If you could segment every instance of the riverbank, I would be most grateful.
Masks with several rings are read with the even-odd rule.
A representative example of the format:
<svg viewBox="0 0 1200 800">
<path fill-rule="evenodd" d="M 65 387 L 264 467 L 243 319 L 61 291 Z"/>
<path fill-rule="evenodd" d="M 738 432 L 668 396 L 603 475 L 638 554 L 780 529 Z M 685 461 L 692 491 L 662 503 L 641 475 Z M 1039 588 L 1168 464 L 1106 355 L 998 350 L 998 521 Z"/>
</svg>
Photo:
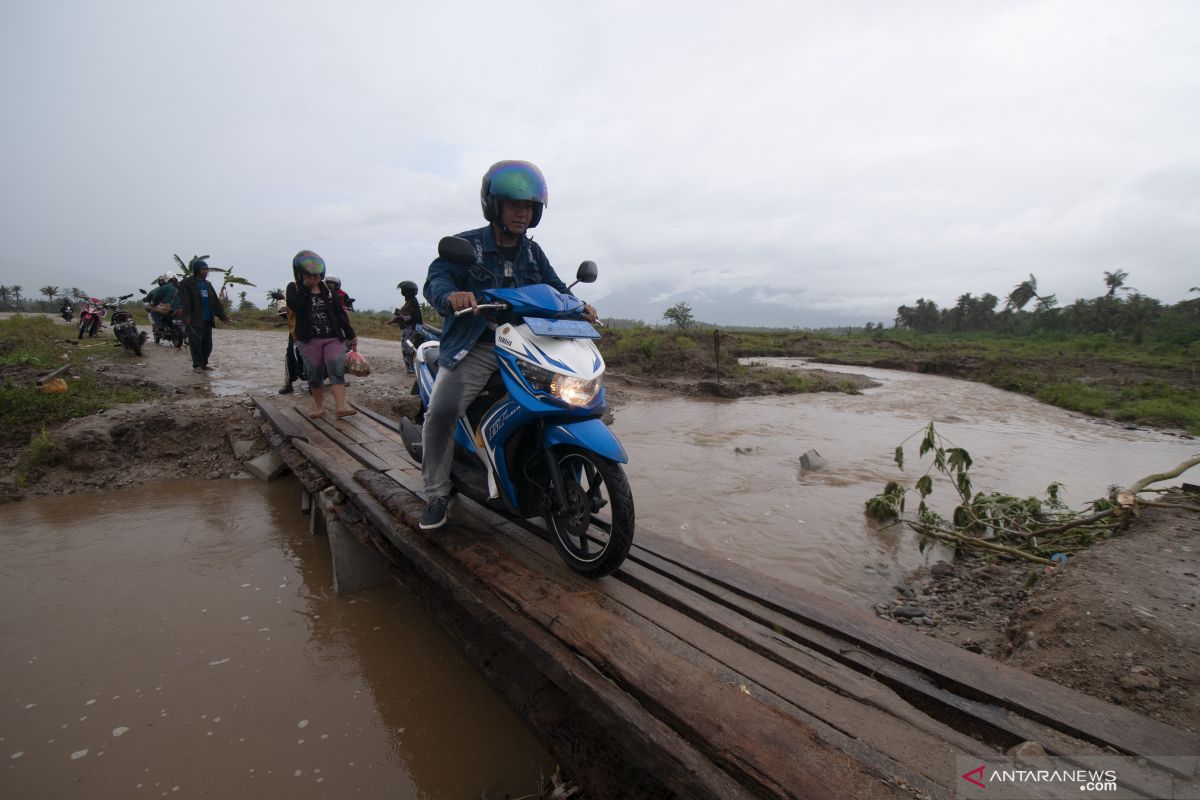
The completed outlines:
<svg viewBox="0 0 1200 800">
<path fill-rule="evenodd" d="M 1200 718 L 1200 628 L 1197 624 L 1200 602 L 1200 547 L 1194 546 L 1196 515 L 1181 511 L 1179 516 L 1144 513 L 1123 536 L 1098 545 L 1026 591 L 1029 566 L 1007 562 L 934 565 L 935 573 L 911 576 L 898 585 L 896 601 L 876 609 L 881 615 L 976 651 L 1194 731 Z M 119 486 L 180 477 L 202 480 L 227 478 L 245 473 L 247 460 L 265 449 L 247 394 L 276 392 L 282 382 L 282 333 L 221 328 L 217 333 L 213 373 L 192 373 L 186 352 L 151 344 L 141 360 L 118 351 L 116 358 L 79 363 L 77 372 L 113 386 L 134 385 L 153 388 L 155 400 L 111 409 L 46 429 L 46 442 L 18 473 L 10 468 L 0 479 L 0 492 L 5 499 L 102 491 Z M 414 409 L 396 342 L 363 338 L 360 346 L 375 370 L 368 378 L 352 378 L 348 396 L 391 417 Z M 670 394 L 721 394 L 699 386 L 733 384 L 732 375 L 686 375 L 687 361 L 677 360 L 677 371 L 666 374 L 615 365 L 607 383 L 615 407 L 637 399 Z M 21 452 L 19 445 L 4 452 L 5 463 L 14 464 Z M 915 617 L 894 613 L 905 605 L 923 612 Z"/>
</svg>

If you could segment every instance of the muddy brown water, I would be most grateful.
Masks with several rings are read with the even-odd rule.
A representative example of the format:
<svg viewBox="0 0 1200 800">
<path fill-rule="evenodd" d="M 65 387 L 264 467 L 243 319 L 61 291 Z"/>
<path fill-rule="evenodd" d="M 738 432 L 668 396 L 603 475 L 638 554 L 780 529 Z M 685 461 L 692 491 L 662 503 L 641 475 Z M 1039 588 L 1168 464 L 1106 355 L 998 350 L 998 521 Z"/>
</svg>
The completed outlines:
<svg viewBox="0 0 1200 800">
<path fill-rule="evenodd" d="M 406 593 L 395 585 L 375 588 L 348 599 L 332 594 L 327 543 L 308 534 L 308 519 L 298 511 L 299 485 L 289 478 L 269 484 L 256 481 L 181 481 L 91 495 L 35 499 L 3 507 L 0 534 L 0 764 L 0 798 L 253 797 L 499 798 L 532 794 L 555 763 Z"/>
<path fill-rule="evenodd" d="M 938 431 L 971 454 L 974 489 L 1027 496 L 1041 494 L 1054 480 L 1064 484 L 1063 498 L 1074 509 L 1105 495 L 1110 484 L 1128 485 L 1147 475 L 1167 470 L 1200 452 L 1200 441 L 1160 432 L 1130 429 L 1074 414 L 978 383 L 905 372 L 811 365 L 871 376 L 882 385 L 855 396 L 831 393 L 705 401 L 674 399 L 635 402 L 617 410 L 613 427 L 629 454 L 628 470 L 639 525 L 785 581 L 864 608 L 895 595 L 894 585 L 946 553 L 939 548 L 920 553 L 914 533 L 903 527 L 880 528 L 866 519 L 863 504 L 893 479 L 912 485 L 930 464 L 918 456 L 919 434 L 905 443 L 905 472 L 893 462 L 894 448 L 933 420 Z M 934 507 L 945 514 L 955 496 L 949 483 L 935 478 Z M 828 462 L 824 469 L 805 472 L 798 457 L 813 448 Z M 775 366 L 802 367 L 801 359 L 757 359 Z"/>
</svg>

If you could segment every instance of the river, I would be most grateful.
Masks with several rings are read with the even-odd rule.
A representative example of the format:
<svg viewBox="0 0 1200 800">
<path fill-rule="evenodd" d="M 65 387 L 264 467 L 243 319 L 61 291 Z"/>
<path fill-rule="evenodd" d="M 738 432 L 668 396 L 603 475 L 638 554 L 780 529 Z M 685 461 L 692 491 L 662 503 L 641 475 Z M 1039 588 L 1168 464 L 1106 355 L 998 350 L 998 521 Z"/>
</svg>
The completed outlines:
<svg viewBox="0 0 1200 800">
<path fill-rule="evenodd" d="M 1106 495 L 1109 484 L 1127 485 L 1144 476 L 1171 468 L 1200 451 L 1197 440 L 1144 429 L 1132 429 L 1075 414 L 979 383 L 899 371 L 817 365 L 822 368 L 867 375 L 882 384 L 857 396 L 827 393 L 721 400 L 668 399 L 634 402 L 617 410 L 613 428 L 629 453 L 628 471 L 640 529 L 650 529 L 779 579 L 864 608 L 894 594 L 893 586 L 932 561 L 946 556 L 942 549 L 919 553 L 915 535 L 902 525 L 882 529 L 865 518 L 864 503 L 892 479 L 913 483 L 930 465 L 918 457 L 919 435 L 928 423 L 972 455 L 974 489 L 1026 496 L 1040 494 L 1055 480 L 1064 484 L 1063 498 L 1074 508 Z M 935 479 L 934 499 L 944 512 L 955 497 L 949 483 Z M 828 466 L 812 472 L 803 470 L 798 458 L 809 449 L 818 451 Z M 775 366 L 801 368 L 803 359 L 755 359 Z M 906 441 L 904 472 L 892 461 L 895 447 Z"/>
<path fill-rule="evenodd" d="M 533 794 L 555 763 L 404 590 L 391 584 L 345 598 L 332 593 L 328 546 L 308 533 L 308 518 L 298 512 L 299 484 L 287 479 L 268 484 L 256 480 L 180 481 L 95 494 L 30 500 L 4 507 L 0 549 L 0 673 L 4 675 L 0 713 L 0 798 L 254 797 L 495 798 Z"/>
</svg>

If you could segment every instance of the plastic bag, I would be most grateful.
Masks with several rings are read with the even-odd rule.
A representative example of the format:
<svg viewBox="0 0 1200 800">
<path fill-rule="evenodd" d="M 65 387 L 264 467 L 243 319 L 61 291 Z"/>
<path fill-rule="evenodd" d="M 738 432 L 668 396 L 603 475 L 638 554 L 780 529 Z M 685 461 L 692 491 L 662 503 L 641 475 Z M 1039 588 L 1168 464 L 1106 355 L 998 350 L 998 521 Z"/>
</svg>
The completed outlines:
<svg viewBox="0 0 1200 800">
<path fill-rule="evenodd" d="M 371 369 L 365 358 L 356 350 L 351 350 L 346 354 L 345 361 L 345 370 L 350 374 L 359 377 L 364 377 L 370 375 Z"/>
</svg>

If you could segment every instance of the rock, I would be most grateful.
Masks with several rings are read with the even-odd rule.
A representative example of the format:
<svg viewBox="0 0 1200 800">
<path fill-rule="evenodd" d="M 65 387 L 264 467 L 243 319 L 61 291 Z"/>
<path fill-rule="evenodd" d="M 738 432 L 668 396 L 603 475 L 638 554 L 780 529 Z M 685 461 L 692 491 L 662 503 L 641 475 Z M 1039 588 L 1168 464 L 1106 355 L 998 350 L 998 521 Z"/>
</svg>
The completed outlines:
<svg viewBox="0 0 1200 800">
<path fill-rule="evenodd" d="M 253 440 L 235 439 L 231 433 L 228 438 L 231 449 L 234 455 L 239 461 L 247 459 L 254 451 L 257 447 L 257 443 Z"/>
<path fill-rule="evenodd" d="M 945 561 L 939 561 L 932 565 L 930 569 L 930 574 L 935 578 L 943 579 L 952 577 L 957 573 L 957 569 L 953 563 Z"/>
<path fill-rule="evenodd" d="M 827 466 L 827 462 L 820 455 L 815 449 L 811 449 L 800 456 L 800 463 L 803 470 L 810 471 L 817 471 Z"/>
<path fill-rule="evenodd" d="M 1033 759 L 1047 758 L 1047 754 L 1044 748 L 1038 743 L 1030 741 L 1025 741 L 1008 749 L 1005 754 L 1015 762 L 1027 764 Z"/>
<path fill-rule="evenodd" d="M 246 462 L 245 467 L 251 474 L 268 481 L 278 478 L 287 469 L 286 465 L 274 450 L 269 450 L 258 457 Z"/>
<path fill-rule="evenodd" d="M 1146 690 L 1155 691 L 1161 689 L 1161 683 L 1157 677 L 1148 674 L 1134 673 L 1123 676 L 1118 682 L 1124 688 L 1130 690 Z"/>
<path fill-rule="evenodd" d="M 899 606 L 891 611 L 894 617 L 902 619 L 912 619 L 926 616 L 927 612 L 925 610 L 915 606 Z"/>
</svg>

